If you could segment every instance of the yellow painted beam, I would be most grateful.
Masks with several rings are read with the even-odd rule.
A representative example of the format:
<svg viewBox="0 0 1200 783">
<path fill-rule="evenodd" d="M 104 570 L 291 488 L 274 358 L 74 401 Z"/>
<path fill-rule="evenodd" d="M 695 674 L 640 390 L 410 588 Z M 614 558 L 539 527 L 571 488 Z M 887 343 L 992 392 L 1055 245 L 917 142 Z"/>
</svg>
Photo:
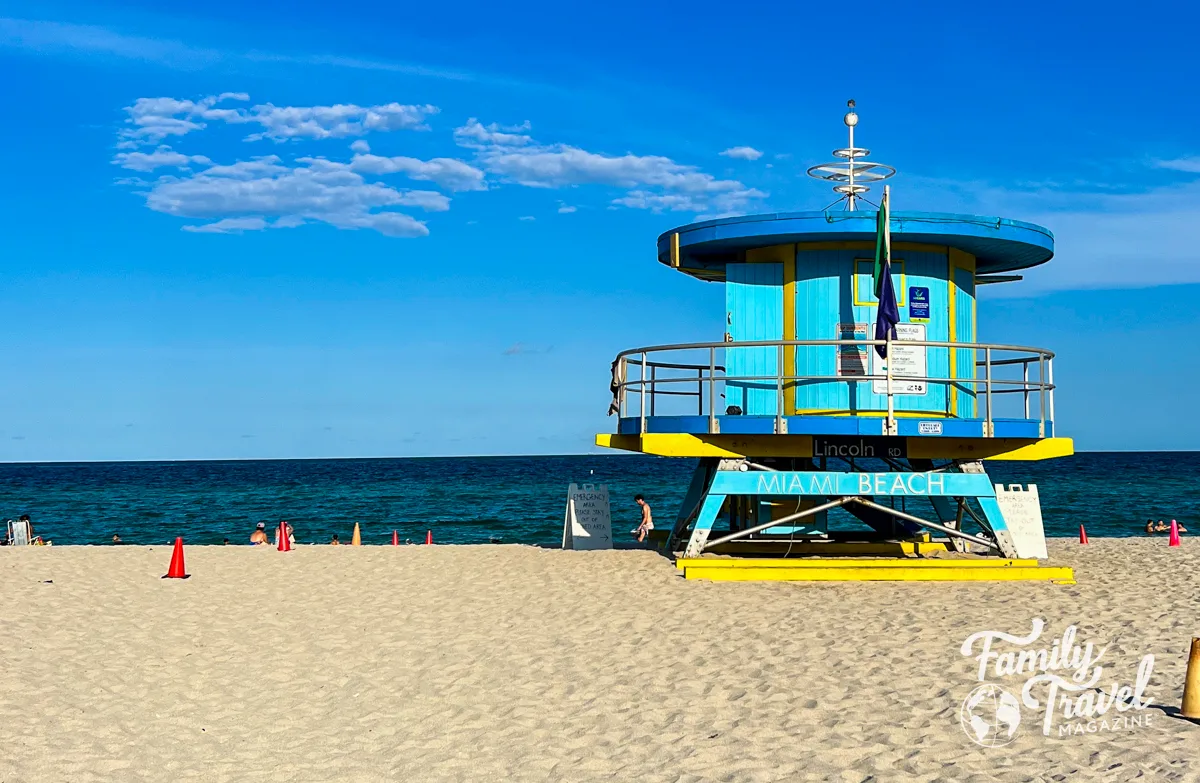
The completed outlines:
<svg viewBox="0 0 1200 783">
<path fill-rule="evenodd" d="M 975 438 L 909 438 L 907 446 L 909 458 L 931 458 L 1008 461 L 1036 461 L 1074 455 L 1073 440 L 1069 438 L 1048 438 L 1037 440 L 1029 440 L 1006 438 L 991 439 Z"/>
<path fill-rule="evenodd" d="M 679 558 L 676 562 L 676 567 L 682 569 L 697 567 L 734 570 L 749 568 L 776 569 L 792 569 L 841 567 L 890 569 L 895 568 L 916 568 L 932 570 L 952 568 L 1039 568 L 1037 559 L 957 558 L 934 559 L 900 558 L 811 558 L 789 559 L 781 558 L 763 559 L 702 557 L 698 558 Z"/>
<path fill-rule="evenodd" d="M 868 555 L 891 556 L 918 555 L 948 551 L 947 545 L 940 542 L 886 541 L 872 542 L 806 541 L 789 541 L 782 539 L 757 539 L 743 543 L 731 542 L 715 546 L 707 551 L 716 554 L 747 555 L 764 554 L 820 555 Z"/>
<path fill-rule="evenodd" d="M 730 458 L 753 457 L 812 457 L 812 437 L 807 435 L 698 435 L 682 433 L 648 433 L 644 435 L 597 434 L 595 442 L 598 446 L 669 457 L 707 457 Z M 908 456 L 912 458 L 1012 461 L 1033 461 L 1068 456 L 1074 453 L 1073 442 L 1070 438 L 1050 438 L 1038 440 L 1010 439 L 907 437 Z"/>
<path fill-rule="evenodd" d="M 1058 584 L 1075 584 L 1073 572 L 1070 567 L 1011 567 L 965 568 L 958 567 L 935 569 L 906 567 L 888 568 L 863 568 L 829 565 L 816 568 L 777 568 L 751 567 L 736 569 L 724 569 L 692 566 L 684 570 L 685 579 L 703 579 L 713 581 L 935 581 L 940 582 L 963 581 L 1049 581 Z"/>
</svg>

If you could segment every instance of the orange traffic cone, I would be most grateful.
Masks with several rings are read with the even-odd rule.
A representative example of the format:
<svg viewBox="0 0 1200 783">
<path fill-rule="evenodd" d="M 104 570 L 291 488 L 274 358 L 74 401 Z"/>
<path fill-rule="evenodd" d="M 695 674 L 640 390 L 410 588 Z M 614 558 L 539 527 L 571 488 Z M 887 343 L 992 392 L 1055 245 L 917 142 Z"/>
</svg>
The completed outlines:
<svg viewBox="0 0 1200 783">
<path fill-rule="evenodd" d="M 173 552 L 168 571 L 168 573 L 161 578 L 176 578 L 185 579 L 191 576 L 185 572 L 183 544 L 182 537 L 177 537 L 174 544 Z"/>
<path fill-rule="evenodd" d="M 393 546 L 399 546 L 398 535 L 398 530 L 393 530 L 392 542 L 391 542 Z"/>
<path fill-rule="evenodd" d="M 359 523 L 356 522 L 353 531 L 352 536 L 351 545 L 356 546 L 361 546 L 361 535 Z"/>
<path fill-rule="evenodd" d="M 1088 540 L 1084 525 L 1081 524 L 1080 527 L 1079 540 L 1080 544 L 1088 544 Z"/>
<path fill-rule="evenodd" d="M 1177 547 L 1181 545 L 1179 533 L 1178 524 L 1176 520 L 1172 520 L 1170 525 L 1169 544 L 1170 547 Z"/>
<path fill-rule="evenodd" d="M 277 550 L 284 552 L 291 551 L 291 546 L 289 537 L 287 531 L 287 525 L 286 520 L 280 523 L 277 534 Z"/>
<path fill-rule="evenodd" d="M 432 545 L 433 542 L 431 530 L 427 530 L 427 533 L 425 541 L 425 545 Z"/>
</svg>

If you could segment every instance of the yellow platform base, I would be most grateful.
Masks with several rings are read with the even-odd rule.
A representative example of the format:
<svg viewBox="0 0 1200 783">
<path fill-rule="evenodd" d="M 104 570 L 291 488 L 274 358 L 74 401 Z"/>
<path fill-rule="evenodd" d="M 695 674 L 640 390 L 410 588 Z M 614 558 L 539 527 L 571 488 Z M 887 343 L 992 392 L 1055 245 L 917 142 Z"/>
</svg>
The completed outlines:
<svg viewBox="0 0 1200 783">
<path fill-rule="evenodd" d="M 743 555 L 763 554 L 770 555 L 890 556 L 897 557 L 937 553 L 949 551 L 947 545 L 941 542 L 897 541 L 859 542 L 811 541 L 805 540 L 792 542 L 785 540 L 755 539 L 730 542 L 712 547 L 706 551 L 714 554 Z"/>
<path fill-rule="evenodd" d="M 902 558 L 888 559 L 844 558 L 765 559 L 722 558 L 680 558 L 676 563 L 686 579 L 703 579 L 715 581 L 1048 581 L 1058 584 L 1075 584 L 1073 570 L 1068 567 L 1040 566 L 1034 559 L 959 559 L 929 560 Z"/>
</svg>

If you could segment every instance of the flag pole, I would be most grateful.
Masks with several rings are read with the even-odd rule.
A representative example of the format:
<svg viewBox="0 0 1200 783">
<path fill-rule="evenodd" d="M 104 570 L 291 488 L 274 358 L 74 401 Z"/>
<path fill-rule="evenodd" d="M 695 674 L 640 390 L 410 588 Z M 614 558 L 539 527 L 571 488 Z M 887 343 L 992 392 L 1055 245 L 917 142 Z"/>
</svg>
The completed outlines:
<svg viewBox="0 0 1200 783">
<path fill-rule="evenodd" d="M 896 434 L 894 411 L 892 360 L 893 354 L 892 349 L 891 330 L 889 329 L 885 335 L 885 350 L 886 354 L 885 363 L 887 401 L 888 410 L 887 415 L 887 434 L 892 435 Z M 882 208 L 886 210 L 887 218 L 884 224 L 884 235 L 885 247 L 890 248 L 890 186 L 885 185 Z M 885 270 L 890 273 L 890 269 Z"/>
</svg>

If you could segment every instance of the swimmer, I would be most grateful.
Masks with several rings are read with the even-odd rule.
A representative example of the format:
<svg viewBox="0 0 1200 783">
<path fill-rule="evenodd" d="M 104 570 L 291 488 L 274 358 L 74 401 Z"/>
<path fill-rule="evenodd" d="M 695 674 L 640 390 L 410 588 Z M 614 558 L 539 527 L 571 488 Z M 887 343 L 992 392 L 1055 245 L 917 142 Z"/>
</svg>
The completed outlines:
<svg viewBox="0 0 1200 783">
<path fill-rule="evenodd" d="M 1145 533 L 1148 535 L 1152 535 L 1156 532 L 1155 529 L 1153 520 L 1147 520 L 1145 527 Z"/>
<path fill-rule="evenodd" d="M 332 535 L 330 545 L 335 546 L 340 545 L 339 537 L 336 533 Z"/>
<path fill-rule="evenodd" d="M 256 530 L 250 535 L 250 543 L 253 545 L 267 545 L 270 543 L 267 535 L 265 532 L 265 523 L 259 522 L 256 527 Z"/>
</svg>

